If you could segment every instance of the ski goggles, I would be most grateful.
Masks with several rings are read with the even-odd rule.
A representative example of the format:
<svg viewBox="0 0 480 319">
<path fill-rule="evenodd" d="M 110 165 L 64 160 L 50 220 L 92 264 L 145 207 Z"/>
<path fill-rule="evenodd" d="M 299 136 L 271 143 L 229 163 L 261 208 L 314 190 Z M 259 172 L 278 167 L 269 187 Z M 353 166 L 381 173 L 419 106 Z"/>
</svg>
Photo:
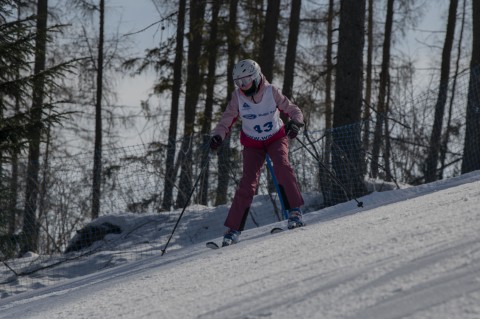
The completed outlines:
<svg viewBox="0 0 480 319">
<path fill-rule="evenodd" d="M 248 89 L 253 81 L 253 77 L 251 74 L 250 76 L 242 77 L 244 78 L 235 79 L 234 82 L 237 87 L 244 89 Z"/>
</svg>

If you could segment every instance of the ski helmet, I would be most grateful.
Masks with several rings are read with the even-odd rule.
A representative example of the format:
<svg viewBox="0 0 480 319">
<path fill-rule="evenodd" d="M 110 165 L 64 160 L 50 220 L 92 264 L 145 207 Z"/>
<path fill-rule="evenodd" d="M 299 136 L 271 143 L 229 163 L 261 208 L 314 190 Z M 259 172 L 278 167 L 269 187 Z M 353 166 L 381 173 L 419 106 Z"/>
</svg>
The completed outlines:
<svg viewBox="0 0 480 319">
<path fill-rule="evenodd" d="M 262 79 L 261 69 L 259 65 L 254 61 L 250 59 L 246 59 L 240 61 L 234 66 L 232 75 L 236 86 L 240 88 L 244 94 L 248 96 L 252 96 L 257 93 Z"/>
</svg>

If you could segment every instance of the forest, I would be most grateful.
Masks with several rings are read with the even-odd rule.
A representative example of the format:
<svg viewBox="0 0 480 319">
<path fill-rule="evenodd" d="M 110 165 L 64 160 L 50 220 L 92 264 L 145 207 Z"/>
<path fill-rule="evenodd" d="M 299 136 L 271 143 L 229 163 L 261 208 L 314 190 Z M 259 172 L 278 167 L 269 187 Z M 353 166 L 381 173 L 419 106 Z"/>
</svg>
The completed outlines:
<svg viewBox="0 0 480 319">
<path fill-rule="evenodd" d="M 160 14 L 152 26 L 163 30 L 157 45 L 137 56 L 127 55 L 131 37 L 146 31 L 138 30 L 126 37 L 104 21 L 115 0 L 0 0 L 0 260 L 5 261 L 28 252 L 35 252 L 46 255 L 62 253 L 77 230 L 102 215 L 122 212 L 162 214 L 194 203 L 213 206 L 228 204 L 241 176 L 241 152 L 238 123 L 218 153 L 211 153 L 208 147 L 211 132 L 235 89 L 230 70 L 239 59 L 250 58 L 258 62 L 267 80 L 277 85 L 304 112 L 306 124 L 298 139 L 290 142 L 290 157 L 304 192 L 316 192 L 323 198 L 322 207 L 332 206 L 386 188 L 427 183 L 480 169 L 480 2 L 473 0 L 440 0 L 446 9 L 440 18 L 443 30 L 426 30 L 435 40 L 422 70 L 414 63 L 418 57 L 393 49 L 424 17 L 431 2 L 424 0 L 150 0 Z M 135 113 L 117 102 L 116 79 L 127 76 L 134 79 L 148 72 L 155 75 L 150 94 L 140 101 Z M 124 132 L 138 133 L 131 128 L 139 121 L 151 130 L 150 139 L 135 145 L 126 145 L 121 137 Z M 273 194 L 275 190 L 266 171 L 258 194 Z"/>
</svg>

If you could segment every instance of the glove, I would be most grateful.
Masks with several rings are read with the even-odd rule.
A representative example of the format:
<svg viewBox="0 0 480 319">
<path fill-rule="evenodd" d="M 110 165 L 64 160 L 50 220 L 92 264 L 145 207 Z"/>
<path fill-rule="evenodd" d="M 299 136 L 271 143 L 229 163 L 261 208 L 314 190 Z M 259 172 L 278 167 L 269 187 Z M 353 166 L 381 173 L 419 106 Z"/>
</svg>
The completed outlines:
<svg viewBox="0 0 480 319">
<path fill-rule="evenodd" d="M 217 150 L 222 144 L 222 138 L 218 135 L 216 135 L 212 137 L 210 141 L 210 146 L 211 150 Z"/>
<path fill-rule="evenodd" d="M 293 139 L 298 135 L 300 128 L 304 126 L 304 124 L 303 123 L 299 123 L 293 120 L 289 120 L 285 126 L 285 132 L 287 136 L 291 139 Z"/>
</svg>

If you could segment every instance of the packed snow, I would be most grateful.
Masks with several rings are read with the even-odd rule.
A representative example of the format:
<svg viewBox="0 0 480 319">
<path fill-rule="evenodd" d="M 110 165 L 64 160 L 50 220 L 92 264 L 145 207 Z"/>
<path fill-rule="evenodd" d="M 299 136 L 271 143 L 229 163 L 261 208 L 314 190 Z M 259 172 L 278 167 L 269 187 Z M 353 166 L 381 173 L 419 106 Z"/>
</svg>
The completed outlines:
<svg viewBox="0 0 480 319">
<path fill-rule="evenodd" d="M 352 201 L 324 209 L 311 211 L 318 195 L 307 194 L 305 227 L 272 235 L 268 232 L 275 226 L 284 226 L 283 222 L 274 222 L 268 200 L 261 196 L 255 197 L 254 216 L 263 223 L 259 228 L 250 220 L 238 244 L 216 250 L 205 248 L 206 241 L 213 239 L 220 243 L 227 206 L 213 208 L 194 206 L 188 208 L 174 239 L 164 255 L 160 253 L 169 230 L 142 228 L 142 222 L 129 215 L 101 218 L 124 226 L 135 221 L 141 231 L 129 234 L 111 234 L 106 237 L 125 249 L 134 243 L 159 243 L 148 247 L 159 250 L 157 254 L 135 261 L 118 258 L 118 250 L 102 250 L 86 259 L 68 263 L 63 269 L 64 280 L 56 284 L 6 297 L 0 300 L 0 318 L 35 318 L 40 319 L 63 318 L 352 318 L 412 318 L 480 318 L 480 171 L 421 186 L 383 192 L 376 192 L 362 198 L 365 207 L 360 208 Z M 117 264 L 100 271 L 93 271 L 92 261 L 107 260 Z M 77 276 L 82 268 L 85 275 Z"/>
</svg>

